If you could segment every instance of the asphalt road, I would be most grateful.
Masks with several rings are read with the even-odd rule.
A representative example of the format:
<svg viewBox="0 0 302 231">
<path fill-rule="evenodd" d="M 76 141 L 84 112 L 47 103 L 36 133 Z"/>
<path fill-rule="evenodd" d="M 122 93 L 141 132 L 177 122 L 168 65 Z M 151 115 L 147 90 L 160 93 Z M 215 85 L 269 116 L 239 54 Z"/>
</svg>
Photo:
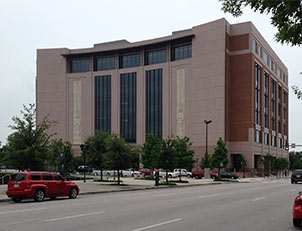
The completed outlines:
<svg viewBox="0 0 302 231">
<path fill-rule="evenodd" d="M 291 185 L 289 180 L 282 179 L 280 180 L 269 180 L 253 183 L 238 183 L 163 189 L 159 190 L 136 191 L 86 196 L 80 196 L 74 200 L 67 199 L 47 200 L 41 203 L 36 203 L 30 200 L 16 204 L 9 202 L 0 203 L 0 231 L 9 231 L 13 230 L 24 231 L 55 231 L 90 231 L 94 230 L 103 231 L 179 231 L 242 231 L 246 230 L 253 231 L 275 231 L 300 230 L 292 226 L 292 207 L 294 198 L 302 188 L 302 184 Z"/>
</svg>

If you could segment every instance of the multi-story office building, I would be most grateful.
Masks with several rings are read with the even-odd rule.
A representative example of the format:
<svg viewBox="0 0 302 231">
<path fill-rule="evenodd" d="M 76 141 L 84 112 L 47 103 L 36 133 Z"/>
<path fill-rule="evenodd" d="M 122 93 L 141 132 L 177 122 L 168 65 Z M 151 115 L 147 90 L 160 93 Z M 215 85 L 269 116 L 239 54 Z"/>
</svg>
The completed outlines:
<svg viewBox="0 0 302 231">
<path fill-rule="evenodd" d="M 219 137 L 226 141 L 230 160 L 229 168 L 235 168 L 236 158 L 242 154 L 247 161 L 247 171 L 254 172 L 260 168 L 259 159 L 262 155 L 270 154 L 274 156 L 288 158 L 288 152 L 283 149 L 288 144 L 288 73 L 287 68 L 251 22 L 230 25 L 224 18 L 216 21 L 200 25 L 187 30 L 174 32 L 169 36 L 138 42 L 131 43 L 125 40 L 96 44 L 92 48 L 82 49 L 40 49 L 37 53 L 37 115 L 39 120 L 48 115 L 50 119 L 59 122 L 50 132 L 57 132 L 57 138 L 70 141 L 74 146 L 75 150 L 79 150 L 79 145 L 96 130 L 120 134 L 130 143 L 143 144 L 147 133 L 153 132 L 157 137 L 164 138 L 175 136 L 188 136 L 192 141 L 198 166 L 205 152 L 206 136 L 204 120 L 213 120 L 208 126 L 209 153 L 212 153 Z"/>
</svg>

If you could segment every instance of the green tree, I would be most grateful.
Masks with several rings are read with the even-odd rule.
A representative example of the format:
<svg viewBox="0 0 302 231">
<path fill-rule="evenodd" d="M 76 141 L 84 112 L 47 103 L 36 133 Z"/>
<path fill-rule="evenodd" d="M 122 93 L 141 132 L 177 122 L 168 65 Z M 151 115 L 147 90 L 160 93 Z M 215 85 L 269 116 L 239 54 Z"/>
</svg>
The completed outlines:
<svg viewBox="0 0 302 231">
<path fill-rule="evenodd" d="M 218 0 L 222 2 L 222 10 L 226 13 L 230 13 L 236 17 L 242 15 L 242 8 L 248 6 L 253 10 L 262 13 L 271 14 L 271 21 L 272 25 L 276 27 L 278 31 L 275 35 L 276 40 L 282 44 L 286 43 L 293 45 L 302 45 L 302 5 L 300 0 L 237 0 Z"/>
<path fill-rule="evenodd" d="M 275 158 L 275 156 L 274 158 L 271 154 L 267 154 L 265 155 L 260 158 L 260 162 L 263 164 L 264 168 L 264 178 L 266 174 L 267 175 L 269 176 L 271 175 L 271 171 L 274 166 L 273 166 Z"/>
<path fill-rule="evenodd" d="M 99 131 L 95 131 L 95 135 L 90 136 L 85 140 L 85 144 L 88 148 L 84 150 L 86 157 L 86 163 L 91 167 L 101 170 L 101 180 L 103 180 L 104 159 L 104 156 L 107 151 L 106 143 L 106 139 L 110 136 L 108 133 L 102 133 Z"/>
<path fill-rule="evenodd" d="M 47 134 L 46 131 L 52 126 L 54 122 L 49 121 L 46 116 L 40 123 L 37 123 L 36 116 L 36 110 L 34 104 L 30 104 L 27 108 L 24 104 L 23 108 L 25 109 L 21 110 L 22 118 L 15 116 L 12 119 L 15 124 L 9 127 L 16 132 L 9 135 L 7 139 L 7 145 L 6 160 L 9 166 L 17 169 L 24 170 L 44 170 L 47 158 L 48 158 L 48 145 L 49 141 L 53 134 Z"/>
<path fill-rule="evenodd" d="M 159 167 L 165 169 L 166 171 L 166 182 L 168 182 L 168 170 L 171 170 L 175 168 L 176 164 L 176 152 L 174 143 L 172 139 L 170 138 L 161 141 L 161 147 L 159 159 Z"/>
<path fill-rule="evenodd" d="M 220 137 L 217 142 L 217 144 L 214 150 L 214 152 L 211 158 L 211 163 L 214 168 L 218 168 L 218 177 L 220 180 L 220 169 L 222 168 L 226 168 L 229 162 L 228 155 L 228 150 L 227 150 L 225 142 L 223 141 L 221 137 Z"/>
<path fill-rule="evenodd" d="M 176 162 L 176 167 L 179 168 L 184 168 L 190 171 L 192 169 L 195 162 L 195 161 L 193 158 L 194 154 L 194 150 L 191 149 L 192 143 L 191 143 L 189 138 L 187 137 L 185 137 L 181 138 L 177 136 L 176 139 L 173 140 L 174 148 L 175 146 Z M 181 174 L 179 174 L 179 179 L 181 182 Z"/>
<path fill-rule="evenodd" d="M 142 148 L 142 151 L 141 162 L 145 168 L 147 168 L 154 169 L 159 167 L 159 162 L 161 147 L 161 140 L 154 135 L 153 133 L 148 133 L 150 134 L 147 134 L 146 140 Z"/>
<path fill-rule="evenodd" d="M 292 170 L 297 169 L 301 169 L 302 167 L 302 152 L 290 152 L 289 155 L 289 160 L 290 164 L 289 168 Z"/>
<path fill-rule="evenodd" d="M 74 158 L 71 144 L 69 141 L 65 141 L 65 142 L 61 139 L 57 140 L 57 139 L 51 141 L 49 153 L 49 164 L 50 164 L 55 167 L 56 172 L 60 169 L 59 164 L 60 166 L 60 160 L 62 161 L 61 164 L 64 164 L 64 169 L 62 169 L 65 174 L 66 174 L 70 173 L 74 171 Z M 60 155 L 63 154 L 63 156 Z"/>
<path fill-rule="evenodd" d="M 280 172 L 288 168 L 289 164 L 289 161 L 288 160 L 284 158 L 279 157 L 274 159 L 274 163 L 273 165 L 275 170 L 277 170 L 277 176 L 281 176 Z"/>
<path fill-rule="evenodd" d="M 104 156 L 105 166 L 110 169 L 117 170 L 118 174 L 118 184 L 120 184 L 120 170 L 125 169 L 130 167 L 134 164 L 132 162 L 135 158 L 132 156 L 135 155 L 131 152 L 131 148 L 130 146 L 126 144 L 125 139 L 117 136 L 116 134 L 113 134 L 107 138 L 106 141 L 107 152 L 105 152 Z"/>
</svg>

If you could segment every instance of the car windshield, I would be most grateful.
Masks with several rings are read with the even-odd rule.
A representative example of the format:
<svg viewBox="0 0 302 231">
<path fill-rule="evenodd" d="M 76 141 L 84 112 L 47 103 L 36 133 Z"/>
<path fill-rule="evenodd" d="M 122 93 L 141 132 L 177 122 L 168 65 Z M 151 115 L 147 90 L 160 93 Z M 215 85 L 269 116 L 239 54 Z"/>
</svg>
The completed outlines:
<svg viewBox="0 0 302 231">
<path fill-rule="evenodd" d="M 24 181 L 26 178 L 26 174 L 20 173 L 16 174 L 13 174 L 11 177 L 11 181 Z"/>
<path fill-rule="evenodd" d="M 294 174 L 302 174 L 302 170 L 296 170 L 295 169 Z"/>
</svg>

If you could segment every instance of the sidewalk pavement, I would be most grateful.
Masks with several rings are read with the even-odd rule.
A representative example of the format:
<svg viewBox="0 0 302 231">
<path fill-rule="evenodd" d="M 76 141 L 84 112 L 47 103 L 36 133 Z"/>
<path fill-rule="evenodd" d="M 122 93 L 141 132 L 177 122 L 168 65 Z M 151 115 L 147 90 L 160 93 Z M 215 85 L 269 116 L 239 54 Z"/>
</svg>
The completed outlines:
<svg viewBox="0 0 302 231">
<path fill-rule="evenodd" d="M 163 186 L 165 185 L 157 186 L 154 185 L 155 182 L 151 180 L 135 179 L 131 177 L 126 177 L 121 179 L 123 185 L 118 185 L 112 182 L 97 182 L 90 180 L 85 181 L 87 182 L 79 181 L 73 181 L 78 185 L 80 189 L 80 195 L 98 194 L 103 193 L 118 192 L 125 191 L 146 190 L 151 189 L 166 188 L 171 186 Z M 199 185 L 220 184 L 224 182 L 218 182 L 211 180 L 206 180 L 188 179 L 184 178 L 190 183 L 177 183 L 176 187 L 195 186 Z M 7 185 L 0 185 L 0 202 L 9 201 L 11 200 L 6 196 Z M 258 179 L 252 178 L 245 178 L 238 181 L 244 183 L 252 182 Z M 172 180 L 177 182 L 178 178 Z M 166 181 L 163 179 L 161 179 L 161 182 Z M 262 178 L 257 180 L 260 180 L 264 178 Z M 168 180 L 171 181 L 171 179 Z"/>
</svg>

